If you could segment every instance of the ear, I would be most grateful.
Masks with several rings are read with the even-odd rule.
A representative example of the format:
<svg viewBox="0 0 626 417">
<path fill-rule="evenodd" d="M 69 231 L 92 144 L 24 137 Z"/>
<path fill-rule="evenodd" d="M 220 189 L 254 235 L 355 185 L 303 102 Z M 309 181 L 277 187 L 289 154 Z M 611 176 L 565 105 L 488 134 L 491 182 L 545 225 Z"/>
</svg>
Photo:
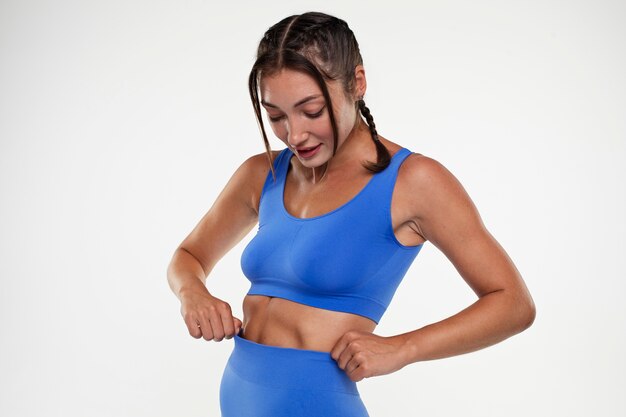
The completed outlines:
<svg viewBox="0 0 626 417">
<path fill-rule="evenodd" d="M 367 84 L 366 80 L 365 71 L 363 65 L 357 65 L 354 70 L 355 80 L 355 98 L 354 96 L 355 101 L 358 100 L 364 96 L 367 88 Z"/>
</svg>

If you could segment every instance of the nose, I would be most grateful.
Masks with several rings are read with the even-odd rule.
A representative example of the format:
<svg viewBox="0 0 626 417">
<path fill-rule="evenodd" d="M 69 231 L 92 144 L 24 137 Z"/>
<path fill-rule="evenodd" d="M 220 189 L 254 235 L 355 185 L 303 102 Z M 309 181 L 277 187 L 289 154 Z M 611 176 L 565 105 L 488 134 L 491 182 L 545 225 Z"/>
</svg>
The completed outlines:
<svg viewBox="0 0 626 417">
<path fill-rule="evenodd" d="M 287 123 L 288 127 L 288 141 L 291 146 L 295 148 L 296 147 L 301 146 L 307 141 L 309 134 L 307 128 L 306 123 L 299 121 L 291 121 Z"/>
</svg>

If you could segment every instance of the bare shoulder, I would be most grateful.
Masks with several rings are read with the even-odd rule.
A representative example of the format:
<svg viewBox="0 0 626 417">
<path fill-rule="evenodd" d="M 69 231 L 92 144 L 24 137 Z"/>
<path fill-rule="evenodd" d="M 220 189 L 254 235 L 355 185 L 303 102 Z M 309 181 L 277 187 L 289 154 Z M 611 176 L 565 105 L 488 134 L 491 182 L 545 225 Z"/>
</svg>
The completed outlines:
<svg viewBox="0 0 626 417">
<path fill-rule="evenodd" d="M 402 185 L 407 186 L 414 190 L 418 188 L 435 192 L 438 187 L 447 183 L 454 183 L 459 181 L 454 176 L 442 163 L 435 159 L 426 155 L 418 153 L 411 153 L 402 163 L 398 172 L 398 182 Z"/>
<path fill-rule="evenodd" d="M 240 169 L 243 169 L 246 174 L 250 175 L 249 179 L 254 180 L 260 175 L 264 177 L 269 172 L 270 166 L 270 162 L 266 153 L 262 152 L 250 156 L 242 162 Z M 271 151 L 271 163 L 273 163 L 278 155 L 282 151 Z"/>
<path fill-rule="evenodd" d="M 249 204 L 258 214 L 259 202 L 263 186 L 266 178 L 270 171 L 270 162 L 265 151 L 248 157 L 241 165 L 238 169 L 241 175 L 241 183 L 246 185 L 248 189 Z M 271 163 L 273 164 L 276 158 L 281 151 L 271 151 Z"/>
<path fill-rule="evenodd" d="M 439 233 L 443 230 L 461 222 L 464 223 L 464 227 L 481 227 L 482 223 L 478 212 L 472 200 L 461 183 L 449 169 L 436 159 L 419 153 L 412 153 L 403 162 L 398 172 L 397 186 L 404 197 L 402 206 L 406 207 L 405 215 L 411 218 L 418 225 L 422 235 L 431 240 L 440 238 Z"/>
</svg>

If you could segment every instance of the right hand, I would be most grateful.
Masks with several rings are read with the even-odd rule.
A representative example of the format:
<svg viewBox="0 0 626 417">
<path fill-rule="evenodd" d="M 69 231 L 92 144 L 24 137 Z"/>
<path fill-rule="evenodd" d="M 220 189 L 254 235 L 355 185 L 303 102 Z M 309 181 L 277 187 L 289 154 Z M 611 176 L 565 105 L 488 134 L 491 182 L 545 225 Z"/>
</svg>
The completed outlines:
<svg viewBox="0 0 626 417">
<path fill-rule="evenodd" d="M 238 334 L 243 322 L 232 315 L 231 307 L 228 303 L 207 293 L 192 292 L 181 296 L 181 313 L 191 336 L 197 339 L 201 337 L 208 341 L 213 340 L 219 342 L 225 338 L 230 339 L 236 334 Z"/>
</svg>

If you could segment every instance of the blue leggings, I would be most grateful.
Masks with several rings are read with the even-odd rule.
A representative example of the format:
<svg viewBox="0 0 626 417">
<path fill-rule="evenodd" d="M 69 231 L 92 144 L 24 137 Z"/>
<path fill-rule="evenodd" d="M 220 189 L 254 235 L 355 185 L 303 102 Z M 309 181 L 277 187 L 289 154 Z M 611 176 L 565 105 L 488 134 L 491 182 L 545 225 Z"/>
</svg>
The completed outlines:
<svg viewBox="0 0 626 417">
<path fill-rule="evenodd" d="M 220 388 L 220 405 L 222 417 L 370 417 L 362 401 L 356 385 L 338 365 L 328 352 L 274 346 L 257 343 L 243 338 L 242 331 L 234 337 L 234 348 L 229 358 L 223 373 Z"/>
</svg>

